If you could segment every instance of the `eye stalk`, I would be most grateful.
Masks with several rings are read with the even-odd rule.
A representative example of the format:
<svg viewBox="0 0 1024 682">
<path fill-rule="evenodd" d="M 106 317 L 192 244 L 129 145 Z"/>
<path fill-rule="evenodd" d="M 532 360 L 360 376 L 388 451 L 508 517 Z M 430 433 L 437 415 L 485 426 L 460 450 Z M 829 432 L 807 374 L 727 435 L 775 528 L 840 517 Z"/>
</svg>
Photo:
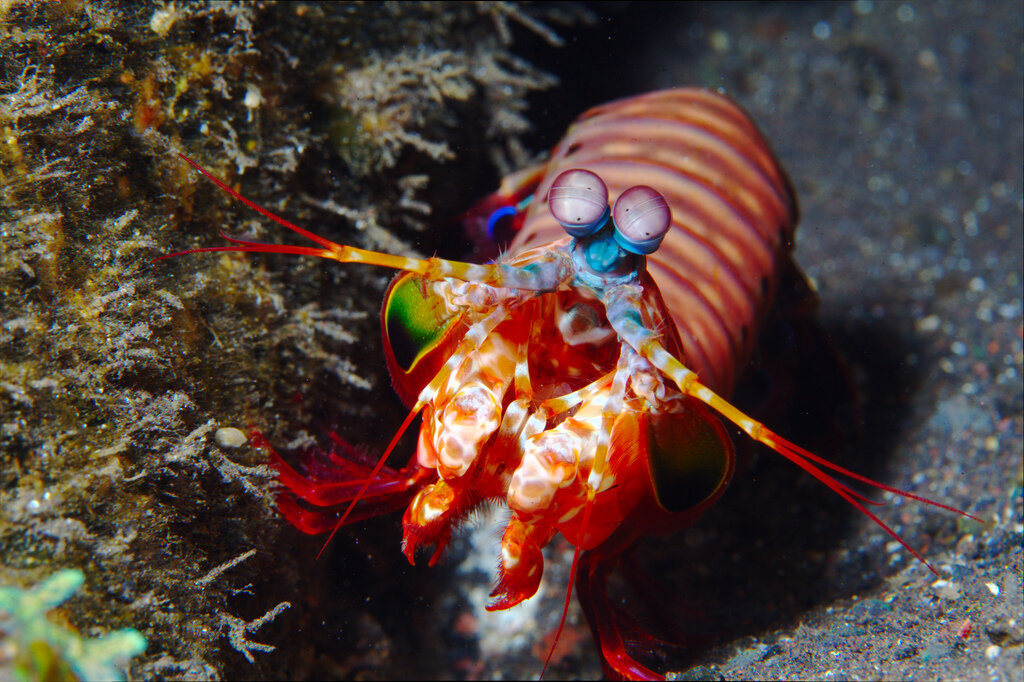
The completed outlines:
<svg viewBox="0 0 1024 682">
<path fill-rule="evenodd" d="M 594 234 L 604 226 L 609 216 L 608 199 L 608 191 L 603 181 L 594 173 L 581 169 L 571 169 L 560 174 L 553 183 L 548 193 L 548 204 L 553 217 L 561 224 L 568 234 L 578 239 Z"/>
<path fill-rule="evenodd" d="M 616 201 L 612 212 L 615 229 L 614 236 L 616 241 L 621 248 L 633 254 L 646 255 L 654 252 L 660 245 L 671 224 L 671 211 L 664 196 L 652 187 L 639 185 L 625 190 Z"/>
</svg>

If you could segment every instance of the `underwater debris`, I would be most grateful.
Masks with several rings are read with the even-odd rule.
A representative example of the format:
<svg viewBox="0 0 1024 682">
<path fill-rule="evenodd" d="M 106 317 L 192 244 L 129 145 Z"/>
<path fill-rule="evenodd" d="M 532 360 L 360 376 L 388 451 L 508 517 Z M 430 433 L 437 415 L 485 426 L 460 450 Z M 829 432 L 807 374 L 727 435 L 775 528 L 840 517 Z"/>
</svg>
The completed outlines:
<svg viewBox="0 0 1024 682">
<path fill-rule="evenodd" d="M 136 629 L 128 628 L 114 631 L 96 638 L 86 638 L 45 615 L 65 601 L 81 587 L 86 577 L 81 571 L 70 569 L 55 573 L 31 588 L 0 587 L 0 674 L 4 666 L 11 665 L 15 680 L 54 679 L 60 676 L 59 671 L 66 666 L 81 680 L 124 680 L 122 670 L 129 659 L 145 651 L 147 641 Z"/>
<path fill-rule="evenodd" d="M 226 571 L 240 564 L 255 555 L 257 550 L 253 548 L 215 567 L 202 577 L 196 580 L 196 585 L 200 587 L 204 587 L 211 583 Z"/>
</svg>

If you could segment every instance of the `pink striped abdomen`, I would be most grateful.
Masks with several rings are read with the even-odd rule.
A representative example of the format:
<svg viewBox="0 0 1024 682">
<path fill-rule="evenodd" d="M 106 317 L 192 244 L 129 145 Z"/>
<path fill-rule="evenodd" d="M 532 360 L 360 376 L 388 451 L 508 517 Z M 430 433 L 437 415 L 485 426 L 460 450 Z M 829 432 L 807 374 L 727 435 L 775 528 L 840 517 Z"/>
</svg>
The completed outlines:
<svg viewBox="0 0 1024 682">
<path fill-rule="evenodd" d="M 686 365 L 698 373 L 704 383 L 727 396 L 754 349 L 762 321 L 773 300 L 777 270 L 789 252 L 798 211 L 788 180 L 761 135 L 746 115 L 726 97 L 706 90 L 684 88 L 658 91 L 602 105 L 581 115 L 554 150 L 523 227 L 510 246 L 513 252 L 547 243 L 565 235 L 547 208 L 546 199 L 551 182 L 564 170 L 581 167 L 598 174 L 607 185 L 611 204 L 626 188 L 645 184 L 662 192 L 671 208 L 673 225 L 658 251 L 648 257 L 648 266 L 680 333 Z"/>
</svg>

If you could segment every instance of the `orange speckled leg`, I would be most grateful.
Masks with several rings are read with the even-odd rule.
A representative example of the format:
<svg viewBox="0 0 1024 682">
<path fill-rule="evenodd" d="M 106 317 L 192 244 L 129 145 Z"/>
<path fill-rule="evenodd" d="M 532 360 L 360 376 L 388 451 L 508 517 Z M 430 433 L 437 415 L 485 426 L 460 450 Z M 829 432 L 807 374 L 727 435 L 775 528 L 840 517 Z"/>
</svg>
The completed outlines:
<svg viewBox="0 0 1024 682">
<path fill-rule="evenodd" d="M 411 563 L 415 563 L 415 553 L 420 547 L 433 545 L 435 549 L 429 561 L 429 565 L 434 566 L 449 542 L 453 524 L 472 508 L 475 503 L 479 501 L 476 497 L 454 488 L 446 481 L 440 480 L 420 490 L 407 509 L 403 517 L 403 552 Z"/>
<path fill-rule="evenodd" d="M 483 446 L 499 426 L 502 418 L 502 399 L 511 381 L 520 346 L 490 334 L 509 315 L 504 306 L 499 305 L 485 317 L 472 324 L 457 348 L 431 382 L 420 392 L 417 405 L 424 408 L 424 426 L 421 435 L 426 439 L 430 452 L 425 454 L 421 443 L 421 462 L 436 467 L 440 476 L 447 480 L 463 477 L 474 464 Z"/>
<path fill-rule="evenodd" d="M 486 607 L 490 612 L 510 608 L 531 597 L 537 592 L 543 573 L 543 563 L 542 549 L 555 535 L 557 529 L 547 524 L 535 525 L 525 521 L 521 515 L 515 513 L 509 522 L 502 539 L 502 554 L 499 569 L 498 583 L 490 595 L 494 600 Z"/>
</svg>

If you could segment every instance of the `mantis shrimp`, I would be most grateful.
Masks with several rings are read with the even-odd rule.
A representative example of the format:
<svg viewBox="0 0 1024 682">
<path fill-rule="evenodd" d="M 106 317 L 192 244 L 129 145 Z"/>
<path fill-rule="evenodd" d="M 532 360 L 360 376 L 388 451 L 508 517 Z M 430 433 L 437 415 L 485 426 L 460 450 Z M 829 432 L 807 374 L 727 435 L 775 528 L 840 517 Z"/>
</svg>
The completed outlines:
<svg viewBox="0 0 1024 682">
<path fill-rule="evenodd" d="M 398 269 L 381 312 L 385 355 L 396 390 L 411 410 L 373 470 L 339 459 L 344 476 L 332 481 L 305 478 L 274 454 L 284 492 L 279 509 L 298 529 L 315 534 L 405 506 L 402 550 L 411 563 L 420 548 L 432 547 L 431 566 L 439 559 L 459 523 L 481 502 L 498 499 L 511 512 L 500 545 L 497 579 L 489 610 L 507 609 L 536 594 L 544 570 L 542 550 L 559 532 L 575 547 L 571 573 L 609 674 L 648 680 L 660 676 L 629 655 L 607 597 L 607 579 L 622 552 L 640 535 L 671 532 L 692 525 L 724 491 L 735 471 L 735 452 L 723 420 L 800 467 L 869 517 L 930 568 L 930 564 L 869 509 L 870 500 L 830 474 L 830 470 L 879 489 L 962 514 L 959 510 L 872 480 L 827 461 L 772 431 L 727 400 L 752 353 L 784 269 L 793 267 L 790 253 L 798 209 L 788 180 L 750 118 L 723 95 L 699 89 L 670 89 L 609 103 L 581 115 L 546 162 L 507 177 L 498 193 L 477 206 L 471 214 L 488 217 L 487 231 L 506 218 L 518 229 L 507 254 L 488 264 L 409 258 L 334 243 L 275 215 L 240 195 L 188 157 L 181 157 L 233 197 L 318 246 L 271 245 L 228 238 L 234 245 L 190 250 L 293 254 Z M 383 468 L 401 434 L 420 412 L 423 418 L 415 457 L 401 470 Z"/>
</svg>

